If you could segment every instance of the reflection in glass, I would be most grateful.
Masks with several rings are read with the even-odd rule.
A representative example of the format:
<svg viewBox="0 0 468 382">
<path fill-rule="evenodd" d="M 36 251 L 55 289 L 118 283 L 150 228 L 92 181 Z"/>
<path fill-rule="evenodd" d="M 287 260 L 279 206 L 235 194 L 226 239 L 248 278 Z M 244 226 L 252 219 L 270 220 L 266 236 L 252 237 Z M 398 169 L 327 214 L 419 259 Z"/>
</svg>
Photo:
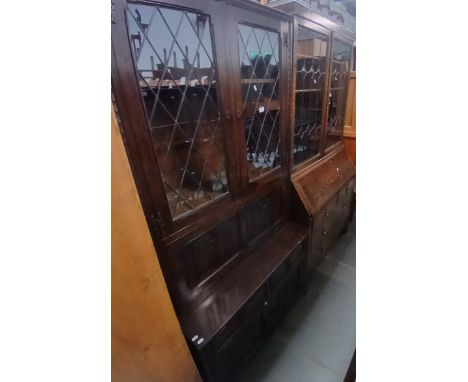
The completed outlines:
<svg viewBox="0 0 468 382">
<path fill-rule="evenodd" d="M 299 26 L 297 37 L 296 68 L 295 120 L 294 131 L 293 162 L 295 166 L 313 157 L 319 153 L 320 147 L 320 134 L 322 123 L 322 106 L 327 73 L 326 67 L 327 61 L 327 54 L 328 38 L 318 33 L 303 27 Z"/>
<path fill-rule="evenodd" d="M 246 157 L 249 168 L 249 178 L 254 179 L 262 175 L 266 172 L 280 165 L 279 146 L 280 142 L 279 131 L 279 112 L 280 108 L 279 91 L 279 38 L 278 33 L 255 27 L 238 24 L 238 39 L 241 75 L 241 84 L 243 100 L 243 112 L 246 140 Z"/>
<path fill-rule="evenodd" d="M 167 200 L 173 217 L 179 216 L 217 198 L 227 192 L 227 186 L 221 121 L 217 98 L 216 67 L 213 52 L 210 18 L 206 15 L 167 8 L 155 5 L 149 6 L 130 2 L 127 14 L 129 32 L 136 70 L 157 157 L 166 191 Z"/>
<path fill-rule="evenodd" d="M 345 111 L 345 107 L 347 91 L 347 80 L 349 75 L 352 46 L 335 39 L 333 41 L 331 73 L 331 84 L 329 98 L 329 106 L 327 126 L 325 148 L 330 147 L 342 139 Z"/>
</svg>

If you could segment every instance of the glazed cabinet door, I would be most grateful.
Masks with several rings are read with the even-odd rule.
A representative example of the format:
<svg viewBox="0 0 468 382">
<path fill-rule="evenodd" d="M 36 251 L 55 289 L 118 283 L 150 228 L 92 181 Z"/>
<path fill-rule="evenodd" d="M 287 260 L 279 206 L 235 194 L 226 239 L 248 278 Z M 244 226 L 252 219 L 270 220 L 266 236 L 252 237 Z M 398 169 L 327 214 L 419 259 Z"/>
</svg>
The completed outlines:
<svg viewBox="0 0 468 382">
<path fill-rule="evenodd" d="M 113 89 L 119 110 L 128 151 L 142 199 L 163 237 L 197 217 L 205 209 L 228 197 L 232 183 L 229 174 L 225 144 L 226 121 L 222 105 L 230 103 L 226 96 L 228 84 L 223 82 L 222 75 L 225 59 L 223 47 L 218 55 L 217 46 L 224 46 L 223 33 L 215 33 L 217 28 L 221 28 L 223 5 L 216 1 L 167 1 L 160 3 L 145 1 L 128 1 L 120 0 L 115 3 L 115 23 L 112 30 L 113 51 L 112 74 Z"/>
<path fill-rule="evenodd" d="M 247 11 L 239 7 L 228 6 L 228 12 L 231 16 L 227 34 L 232 60 L 231 70 L 234 88 L 235 118 L 235 131 L 238 144 L 238 156 L 242 159 L 239 170 L 243 183 L 244 191 L 277 177 L 289 164 L 285 145 L 289 144 L 287 135 L 289 108 L 287 55 L 290 48 L 289 35 L 289 23 L 273 17 Z"/>
<path fill-rule="evenodd" d="M 325 150 L 327 151 L 336 144 L 342 141 L 348 84 L 351 67 L 353 47 L 352 41 L 338 35 L 334 33 L 332 42 L 330 72 L 330 83 L 328 105 L 328 113 L 325 138 Z"/>
<path fill-rule="evenodd" d="M 314 23 L 301 19 L 296 19 L 295 26 L 294 57 L 292 66 L 293 70 L 293 103 L 292 118 L 291 123 L 293 127 L 292 132 L 293 136 L 292 155 L 293 166 L 297 169 L 310 163 L 320 156 L 322 133 L 326 121 L 327 103 L 327 90 L 329 74 L 330 31 Z"/>
</svg>

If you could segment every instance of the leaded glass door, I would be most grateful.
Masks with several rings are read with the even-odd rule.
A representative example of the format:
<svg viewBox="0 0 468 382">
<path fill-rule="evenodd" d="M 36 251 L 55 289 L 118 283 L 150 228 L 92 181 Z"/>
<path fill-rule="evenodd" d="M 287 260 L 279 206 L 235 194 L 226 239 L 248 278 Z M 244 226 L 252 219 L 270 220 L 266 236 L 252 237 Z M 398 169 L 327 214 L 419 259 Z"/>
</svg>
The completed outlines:
<svg viewBox="0 0 468 382">
<path fill-rule="evenodd" d="M 151 216 L 167 234 L 175 229 L 174 225 L 177 220 L 194 219 L 193 213 L 212 204 L 228 195 L 230 188 L 225 149 L 225 120 L 223 110 L 222 94 L 223 88 L 219 81 L 220 76 L 215 44 L 220 40 L 222 45 L 224 36 L 214 33 L 214 23 L 223 24 L 219 15 L 224 4 L 209 2 L 178 0 L 162 4 L 149 2 L 119 0 L 117 4 L 117 15 L 118 27 L 113 27 L 113 51 L 116 67 L 113 71 L 113 81 L 120 100 L 124 99 L 128 123 L 134 131 L 127 134 L 133 157 L 139 157 L 139 168 L 135 170 L 136 176 L 147 192 L 156 213 Z M 132 93 L 132 89 L 138 89 L 138 96 Z"/>
<path fill-rule="evenodd" d="M 232 12 L 236 15 L 231 32 L 236 37 L 231 46 L 231 53 L 233 64 L 235 105 L 236 109 L 236 130 L 242 143 L 239 154 L 242 159 L 242 174 L 245 184 L 262 182 L 280 172 L 281 168 L 289 163 L 284 150 L 286 121 L 289 109 L 287 99 L 287 77 L 288 23 L 232 8 Z"/>
<path fill-rule="evenodd" d="M 327 94 L 329 71 L 330 32 L 324 28 L 301 19 L 300 23 L 296 22 L 295 28 L 295 43 L 293 68 L 294 90 L 294 103 L 292 159 L 293 166 L 297 168 L 299 165 L 309 163 L 314 159 L 319 157 L 321 153 L 321 144 L 323 127 L 326 121 L 327 103 Z"/>
<path fill-rule="evenodd" d="M 328 110 L 327 125 L 325 139 L 325 150 L 329 149 L 336 144 L 342 141 L 346 103 L 347 92 L 352 55 L 352 42 L 334 35 L 332 45 L 330 71 L 330 84 L 328 106 Z"/>
</svg>

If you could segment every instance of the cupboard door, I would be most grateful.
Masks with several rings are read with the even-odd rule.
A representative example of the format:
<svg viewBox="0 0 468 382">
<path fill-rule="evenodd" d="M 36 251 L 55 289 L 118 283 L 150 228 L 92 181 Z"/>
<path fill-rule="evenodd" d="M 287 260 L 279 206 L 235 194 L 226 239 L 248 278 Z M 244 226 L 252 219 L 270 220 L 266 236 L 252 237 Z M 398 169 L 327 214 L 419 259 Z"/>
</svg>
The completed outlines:
<svg viewBox="0 0 468 382">
<path fill-rule="evenodd" d="M 305 25 L 300 24 L 296 25 L 295 54 L 295 59 L 293 66 L 295 84 L 294 97 L 293 144 L 292 149 L 293 167 L 320 155 L 320 149 L 321 133 L 325 115 L 328 71 L 329 32 L 311 23 L 305 23 Z"/>
<path fill-rule="evenodd" d="M 280 105 L 279 100 L 279 32 L 244 24 L 238 24 L 238 40 L 241 70 L 242 110 L 245 128 L 246 148 L 246 154 L 249 171 L 249 179 L 255 179 L 269 170 L 280 166 L 279 143 L 280 145 L 279 122 Z"/>
<path fill-rule="evenodd" d="M 137 136 L 136 150 L 140 150 L 139 142 L 151 141 L 153 159 L 158 165 L 146 169 L 147 173 L 159 171 L 162 198 L 153 198 L 153 205 L 163 206 L 167 220 L 176 219 L 207 205 L 229 192 L 226 170 L 224 140 L 224 120 L 221 112 L 220 87 L 211 14 L 202 11 L 192 10 L 171 5 L 129 1 L 124 3 L 127 40 L 118 35 L 119 41 L 112 43 L 120 48 L 113 50 L 116 57 L 121 54 L 125 43 L 130 51 L 134 74 L 134 86 L 138 87 L 146 123 L 149 134 Z M 134 113 L 141 112 L 129 107 L 131 123 L 135 123 Z M 139 152 L 134 158 L 143 162 L 140 166 L 146 166 Z M 134 98 L 126 100 L 128 104 L 137 102 Z M 218 6 L 209 7 L 205 4 L 208 11 Z M 123 59 L 117 57 L 116 61 L 121 63 Z M 194 6 L 201 4 L 195 1 Z"/>
<path fill-rule="evenodd" d="M 251 315 L 238 332 L 227 341 L 214 359 L 215 361 L 215 372 L 217 377 L 216 381 L 232 381 L 241 369 L 244 364 L 249 360 L 262 343 L 263 333 L 263 324 L 260 309 Z"/>
<path fill-rule="evenodd" d="M 241 147 L 238 154 L 243 159 L 241 170 L 244 185 L 255 182 L 288 163 L 284 161 L 286 156 L 284 150 L 284 135 L 286 127 L 285 118 L 288 118 L 287 59 L 287 49 L 282 44 L 288 37 L 288 23 L 274 18 L 265 16 L 234 7 L 229 7 L 228 12 L 233 15 L 233 22 L 230 31 L 234 36 L 231 45 L 232 68 L 236 114 L 236 130 Z"/>
<path fill-rule="evenodd" d="M 342 140 L 346 103 L 347 91 L 352 54 L 352 44 L 341 40 L 336 37 L 333 38 L 332 47 L 330 71 L 330 88 L 328 104 L 328 112 L 326 133 L 325 142 L 325 151 Z"/>
</svg>

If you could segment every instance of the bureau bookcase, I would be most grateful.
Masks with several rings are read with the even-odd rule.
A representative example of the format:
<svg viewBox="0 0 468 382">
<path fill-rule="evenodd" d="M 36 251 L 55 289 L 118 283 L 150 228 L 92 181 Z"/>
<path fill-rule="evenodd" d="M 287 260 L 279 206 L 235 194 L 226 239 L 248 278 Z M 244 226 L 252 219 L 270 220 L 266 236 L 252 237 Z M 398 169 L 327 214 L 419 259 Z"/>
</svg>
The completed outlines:
<svg viewBox="0 0 468 382">
<path fill-rule="evenodd" d="M 313 248 L 312 210 L 308 207 L 311 176 L 303 173 L 332 157 L 341 157 L 340 94 L 328 97 L 331 70 L 330 51 L 335 37 L 328 31 L 318 30 L 320 42 L 309 58 L 308 42 L 315 42 L 316 35 L 304 34 L 303 61 L 295 61 L 297 25 L 294 16 L 247 0 L 180 0 L 146 1 L 114 0 L 112 19 L 112 91 L 114 106 L 145 215 L 179 322 L 201 374 L 205 381 L 228 381 L 234 379 L 242 367 L 274 329 L 305 286 Z M 325 74 L 296 79 L 296 67 L 301 64 Z M 346 75 L 340 75 L 336 86 L 346 86 Z M 323 196 L 329 204 L 333 197 Z M 337 63 L 338 72 L 344 66 Z M 303 190 L 298 185 L 303 178 Z"/>
</svg>

